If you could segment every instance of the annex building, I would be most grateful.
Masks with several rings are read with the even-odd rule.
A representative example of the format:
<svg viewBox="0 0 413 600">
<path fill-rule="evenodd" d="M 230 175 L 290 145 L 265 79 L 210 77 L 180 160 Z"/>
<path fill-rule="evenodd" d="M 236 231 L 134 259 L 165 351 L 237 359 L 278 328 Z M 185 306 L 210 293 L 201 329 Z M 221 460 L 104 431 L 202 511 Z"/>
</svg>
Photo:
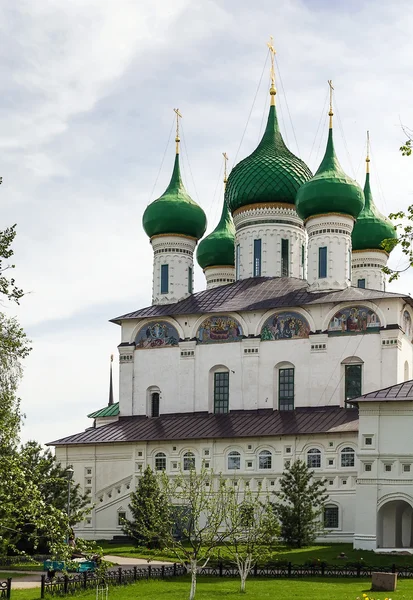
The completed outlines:
<svg viewBox="0 0 413 600">
<path fill-rule="evenodd" d="M 202 465 L 227 475 L 235 486 L 276 490 L 283 469 L 296 459 L 305 460 L 318 478 L 325 478 L 329 499 L 324 511 L 324 540 L 350 542 L 360 549 L 412 548 L 413 544 L 413 325 L 413 300 L 407 295 L 386 292 L 383 269 L 389 257 L 380 244 L 396 236 L 393 225 L 376 209 L 370 188 L 369 155 L 364 190 L 342 170 L 334 149 L 332 105 L 325 155 L 315 175 L 285 145 L 277 120 L 275 84 L 272 78 L 268 119 L 263 138 L 253 153 L 239 162 L 228 176 L 220 221 L 214 231 L 205 238 L 206 218 L 203 209 L 190 198 L 181 179 L 179 159 L 179 130 L 177 126 L 176 152 L 171 181 L 164 194 L 146 208 L 142 223 L 153 249 L 153 304 L 112 319 L 120 328 L 119 360 L 120 374 L 119 401 L 91 414 L 93 425 L 84 431 L 53 442 L 60 463 L 73 465 L 76 481 L 90 494 L 94 507 L 90 516 L 76 528 L 80 536 L 99 539 L 121 534 L 120 520 L 128 513 L 129 496 L 146 466 L 172 474 Z M 206 276 L 206 291 L 193 292 L 194 252 Z"/>
</svg>

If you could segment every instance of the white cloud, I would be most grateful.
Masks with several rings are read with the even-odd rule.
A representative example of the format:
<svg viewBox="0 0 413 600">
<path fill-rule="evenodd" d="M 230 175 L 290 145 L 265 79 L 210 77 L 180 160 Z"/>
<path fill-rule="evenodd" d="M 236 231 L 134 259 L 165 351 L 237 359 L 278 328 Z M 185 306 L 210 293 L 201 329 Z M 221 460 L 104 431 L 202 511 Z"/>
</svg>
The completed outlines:
<svg viewBox="0 0 413 600">
<path fill-rule="evenodd" d="M 0 5 L 2 92 L 0 103 L 0 173 L 5 178 L 0 190 L 3 224 L 18 223 L 16 258 L 18 282 L 30 292 L 17 312 L 23 324 L 34 333 L 34 352 L 27 365 L 21 396 L 28 416 L 23 435 L 44 440 L 87 426 L 85 415 L 106 399 L 107 360 L 119 338 L 119 330 L 105 319 L 150 303 L 152 252 L 141 226 L 141 215 L 150 197 L 173 118 L 172 107 L 179 106 L 183 114 L 184 136 L 197 191 L 192 183 L 184 151 L 183 158 L 186 187 L 208 212 L 210 230 L 215 227 L 222 201 L 222 186 L 219 180 L 222 150 L 234 160 L 266 57 L 265 44 L 270 34 L 274 34 L 278 61 L 302 157 L 307 161 L 313 146 L 310 167 L 316 169 L 324 149 L 326 130 L 322 127 L 315 138 L 326 94 L 326 80 L 332 78 L 336 87 L 335 132 L 337 151 L 344 168 L 363 182 L 365 129 L 370 129 L 373 154 L 372 167 L 373 193 L 380 209 L 387 213 L 412 203 L 411 162 L 397 151 L 403 138 L 398 121 L 413 123 L 411 70 L 413 9 L 409 0 L 336 3 L 317 0 L 277 3 L 267 0 L 252 5 L 244 0 L 228 2 L 192 0 L 81 0 L 40 2 L 7 0 Z M 255 148 L 268 101 L 266 71 L 237 161 Z M 294 151 L 295 143 L 279 76 L 278 103 L 282 126 Z M 168 183 L 173 155 L 171 143 L 153 197 L 160 194 Z M 411 274 L 393 287 L 399 290 L 410 289 Z M 204 282 L 199 268 L 196 274 L 198 289 Z"/>
</svg>

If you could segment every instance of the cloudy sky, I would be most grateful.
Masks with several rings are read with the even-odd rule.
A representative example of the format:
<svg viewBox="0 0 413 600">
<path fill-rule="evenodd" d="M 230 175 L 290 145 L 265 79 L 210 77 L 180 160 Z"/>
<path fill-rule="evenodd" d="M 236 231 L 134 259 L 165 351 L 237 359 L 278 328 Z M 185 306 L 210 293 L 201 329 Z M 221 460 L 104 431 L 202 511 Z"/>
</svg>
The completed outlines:
<svg viewBox="0 0 413 600">
<path fill-rule="evenodd" d="M 117 385 L 117 347 L 120 329 L 108 319 L 151 303 L 152 250 L 140 224 L 146 203 L 160 195 L 169 181 L 173 157 L 172 108 L 179 107 L 183 115 L 183 166 L 186 188 L 207 212 L 210 230 L 216 224 L 222 199 L 222 152 L 227 151 L 231 162 L 243 158 L 257 145 L 268 103 L 268 70 L 266 41 L 273 34 L 278 66 L 277 99 L 282 127 L 288 146 L 315 170 L 320 162 L 326 138 L 327 106 L 327 79 L 334 79 L 336 107 L 336 147 L 346 172 L 364 182 L 365 131 L 369 128 L 372 142 L 372 180 L 376 203 L 385 214 L 413 203 L 412 161 L 397 151 L 404 138 L 399 122 L 413 125 L 413 36 L 413 6 L 410 0 L 289 0 L 250 2 L 243 0 L 27 0 L 3 0 L 0 6 L 1 60 L 0 130 L 1 228 L 16 222 L 19 228 L 15 246 L 16 279 L 28 293 L 19 307 L 7 307 L 8 315 L 16 314 L 33 341 L 33 351 L 25 366 L 25 375 L 20 391 L 27 419 L 21 437 L 46 442 L 89 426 L 86 414 L 107 404 L 109 355 L 115 353 L 115 381 Z M 407 274 L 391 289 L 411 292 L 412 277 Z M 196 276 L 197 290 L 205 287 L 199 267 Z M 392 264 L 403 264 L 396 255 Z"/>
</svg>

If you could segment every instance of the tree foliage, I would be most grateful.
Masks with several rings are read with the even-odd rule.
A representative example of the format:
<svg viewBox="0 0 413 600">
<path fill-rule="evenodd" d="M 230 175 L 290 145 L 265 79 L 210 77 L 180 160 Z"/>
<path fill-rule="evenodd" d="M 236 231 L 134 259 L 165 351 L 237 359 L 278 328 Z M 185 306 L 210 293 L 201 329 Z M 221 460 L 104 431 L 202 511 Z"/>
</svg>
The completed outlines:
<svg viewBox="0 0 413 600">
<path fill-rule="evenodd" d="M 136 491 L 131 494 L 129 507 L 132 514 L 132 520 L 125 519 L 122 529 L 129 537 L 133 538 L 138 546 L 146 546 L 150 548 L 164 548 L 171 529 L 170 517 L 170 513 L 164 493 L 161 491 L 158 479 L 148 465 L 139 481 Z"/>
<path fill-rule="evenodd" d="M 413 205 L 409 205 L 406 211 L 400 211 L 396 213 L 390 213 L 389 218 L 395 222 L 395 226 L 398 232 L 398 236 L 397 239 L 387 239 L 382 242 L 382 246 L 385 251 L 389 253 L 397 246 L 399 246 L 403 255 L 406 257 L 406 264 L 401 270 L 395 270 L 388 267 L 383 267 L 383 271 L 389 276 L 389 282 L 399 279 L 401 273 L 413 266 L 413 248 L 412 244 L 413 240 Z"/>
<path fill-rule="evenodd" d="M 241 580 L 240 591 L 245 593 L 246 581 L 247 577 L 253 564 L 269 555 L 271 545 L 277 540 L 280 530 L 278 520 L 267 493 L 255 494 L 248 488 L 241 492 L 238 487 L 231 486 L 226 495 L 225 527 L 224 540 L 227 552 L 237 566 Z"/>
<path fill-rule="evenodd" d="M 313 473 L 303 461 L 295 461 L 284 471 L 280 481 L 280 490 L 277 494 L 279 502 L 275 505 L 275 509 L 280 519 L 281 525 L 281 536 L 287 545 L 291 547 L 299 547 L 311 545 L 314 541 L 321 528 L 320 516 L 328 496 L 325 490 L 324 481 L 313 479 Z"/>
</svg>

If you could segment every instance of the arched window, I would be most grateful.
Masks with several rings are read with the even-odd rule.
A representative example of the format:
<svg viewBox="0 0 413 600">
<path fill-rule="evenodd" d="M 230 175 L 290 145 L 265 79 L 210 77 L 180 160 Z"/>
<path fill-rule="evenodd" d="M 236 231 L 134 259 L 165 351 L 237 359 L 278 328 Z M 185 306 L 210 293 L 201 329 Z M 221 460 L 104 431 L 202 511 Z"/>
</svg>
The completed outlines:
<svg viewBox="0 0 413 600">
<path fill-rule="evenodd" d="M 339 528 L 339 510 L 338 506 L 334 505 L 326 505 L 324 508 L 324 527 L 330 529 Z"/>
<path fill-rule="evenodd" d="M 271 469 L 272 465 L 272 455 L 270 451 L 266 450 L 262 450 L 259 454 L 259 469 Z"/>
<path fill-rule="evenodd" d="M 321 451 L 316 448 L 312 448 L 308 450 L 307 455 L 307 466 L 310 468 L 320 468 L 321 466 Z"/>
<path fill-rule="evenodd" d="M 160 471 L 166 470 L 166 454 L 162 452 L 160 452 L 155 455 L 155 470 Z"/>
<path fill-rule="evenodd" d="M 194 453 L 190 452 L 186 452 L 184 455 L 183 460 L 183 471 L 187 471 L 195 469 L 195 457 Z"/>
<path fill-rule="evenodd" d="M 363 362 L 359 357 L 353 356 L 345 359 L 342 363 L 344 370 L 344 394 L 345 406 L 347 406 L 347 402 L 362 395 L 362 378 Z"/>
<path fill-rule="evenodd" d="M 160 396 L 159 392 L 154 392 L 152 393 L 151 394 L 151 417 L 159 417 L 160 413 Z"/>
<path fill-rule="evenodd" d="M 240 469 L 241 465 L 241 457 L 239 452 L 235 451 L 231 451 L 228 455 L 228 470 Z"/>
<path fill-rule="evenodd" d="M 345 447 L 341 452 L 341 467 L 354 467 L 355 465 L 355 452 L 353 448 L 349 447 Z"/>
</svg>

